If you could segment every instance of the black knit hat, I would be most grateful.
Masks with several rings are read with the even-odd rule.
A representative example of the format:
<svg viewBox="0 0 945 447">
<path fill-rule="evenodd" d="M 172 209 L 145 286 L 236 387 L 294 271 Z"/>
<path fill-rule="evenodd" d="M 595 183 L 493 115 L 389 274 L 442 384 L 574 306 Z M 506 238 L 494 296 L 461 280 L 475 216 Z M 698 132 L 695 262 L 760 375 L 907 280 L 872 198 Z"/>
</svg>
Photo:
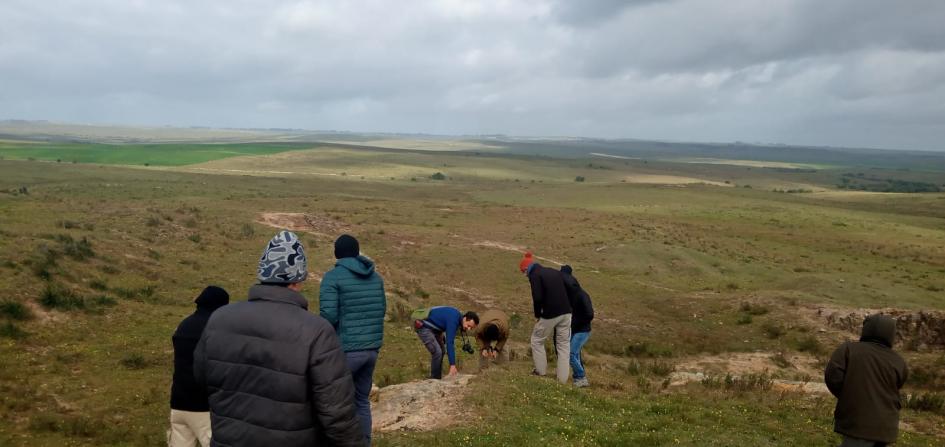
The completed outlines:
<svg viewBox="0 0 945 447">
<path fill-rule="evenodd" d="M 205 288 L 195 300 L 198 308 L 215 309 L 228 304 L 229 300 L 229 294 L 221 287 L 211 285 Z"/>
<path fill-rule="evenodd" d="M 336 259 L 340 259 L 348 257 L 357 257 L 360 253 L 359 243 L 356 238 L 348 234 L 344 234 L 335 241 L 335 245 L 334 252 Z"/>
</svg>

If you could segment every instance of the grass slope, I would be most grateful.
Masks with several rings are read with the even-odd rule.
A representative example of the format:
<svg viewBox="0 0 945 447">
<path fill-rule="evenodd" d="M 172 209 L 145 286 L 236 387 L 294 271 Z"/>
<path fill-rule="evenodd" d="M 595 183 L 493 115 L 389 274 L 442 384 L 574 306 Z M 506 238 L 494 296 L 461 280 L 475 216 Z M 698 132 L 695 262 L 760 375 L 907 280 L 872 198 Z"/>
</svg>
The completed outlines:
<svg viewBox="0 0 945 447">
<path fill-rule="evenodd" d="M 504 181 L 476 176 L 441 181 L 384 176 L 228 175 L 108 166 L 0 160 L 0 445 L 161 445 L 164 441 L 171 368 L 170 333 L 193 308 L 192 300 L 205 284 L 220 284 L 239 300 L 254 281 L 255 261 L 274 229 L 257 223 L 261 212 L 307 213 L 316 226 L 299 231 L 309 252 L 312 272 L 319 274 L 332 267 L 331 242 L 341 232 L 355 233 L 386 279 L 391 316 L 375 379 L 381 386 L 424 377 L 427 355 L 408 326 L 406 311 L 423 305 L 448 304 L 479 310 L 495 305 L 513 315 L 513 341 L 522 344 L 528 339 L 530 306 L 527 283 L 515 269 L 521 253 L 501 248 L 513 245 L 534 249 L 539 256 L 570 262 L 595 301 L 599 317 L 587 349 L 589 375 L 596 388 L 579 391 L 527 376 L 530 361 L 520 355 L 509 371 L 492 371 L 474 382 L 466 417 L 454 428 L 428 433 L 390 433 L 378 437 L 382 445 L 432 444 L 485 445 L 555 441 L 571 445 L 747 445 L 826 445 L 837 440 L 830 432 L 830 400 L 752 390 L 731 392 L 698 385 L 663 390 L 666 373 L 690 356 L 745 352 L 805 352 L 821 363 L 831 347 L 851 335 L 835 331 L 820 332 L 823 322 L 810 317 L 819 305 L 849 308 L 890 305 L 918 309 L 942 309 L 945 195 L 780 194 L 760 189 L 638 185 L 607 181 L 597 183 Z M 502 169 L 527 163 L 536 175 L 573 177 L 575 168 L 606 172 L 643 168 L 618 162 L 606 169 L 587 168 L 585 162 L 482 157 Z M 940 445 L 942 415 L 908 410 L 901 445 Z M 910 383 L 910 390 L 941 390 L 945 382 L 934 362 L 941 353 L 905 353 L 912 366 L 926 365 L 923 382 Z M 251 159 L 250 168 L 272 158 L 287 169 L 315 170 L 320 160 L 293 164 L 312 150 Z M 408 160 L 425 170 L 459 163 L 472 155 L 442 155 Z M 359 160 L 345 151 L 330 169 L 378 169 L 371 155 Z M 674 174 L 706 173 L 725 178 L 733 167 L 696 166 Z M 772 368 L 771 376 L 794 378 L 800 373 L 794 367 Z M 303 291 L 317 309 L 317 279 Z M 462 369 L 474 359 L 460 355 Z M 746 322 L 746 302 L 754 309 Z"/>
</svg>

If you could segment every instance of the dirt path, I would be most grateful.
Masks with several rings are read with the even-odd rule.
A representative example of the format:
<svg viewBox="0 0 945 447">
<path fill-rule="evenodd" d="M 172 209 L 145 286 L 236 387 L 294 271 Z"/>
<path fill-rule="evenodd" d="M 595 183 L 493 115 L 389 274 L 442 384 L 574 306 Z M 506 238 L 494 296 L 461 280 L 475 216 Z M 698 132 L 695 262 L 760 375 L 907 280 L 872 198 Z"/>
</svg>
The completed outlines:
<svg viewBox="0 0 945 447">
<path fill-rule="evenodd" d="M 286 229 L 292 231 L 302 231 L 326 237 L 333 238 L 340 234 L 349 232 L 351 227 L 345 223 L 321 216 L 304 213 L 289 213 L 268 212 L 260 214 L 256 222 L 268 226 L 279 229 Z"/>
</svg>

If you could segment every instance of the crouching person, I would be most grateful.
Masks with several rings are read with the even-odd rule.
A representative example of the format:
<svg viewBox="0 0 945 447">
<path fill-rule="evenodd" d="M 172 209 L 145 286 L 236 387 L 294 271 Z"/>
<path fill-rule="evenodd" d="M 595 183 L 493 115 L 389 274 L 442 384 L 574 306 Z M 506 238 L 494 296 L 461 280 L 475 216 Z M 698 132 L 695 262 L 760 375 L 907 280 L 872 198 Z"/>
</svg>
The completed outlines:
<svg viewBox="0 0 945 447">
<path fill-rule="evenodd" d="M 170 404 L 171 409 L 170 418 L 171 427 L 168 439 L 168 447 L 192 447 L 199 443 L 203 447 L 210 447 L 211 423 L 206 389 L 196 383 L 193 372 L 194 351 L 212 313 L 229 302 L 229 295 L 223 288 L 208 285 L 195 300 L 196 308 L 195 312 L 181 321 L 172 337 L 174 352 L 174 368 Z"/>
<path fill-rule="evenodd" d="M 492 361 L 499 362 L 508 361 L 508 354 L 504 348 L 509 336 L 509 320 L 506 314 L 499 310 L 489 310 L 480 315 L 480 323 L 477 327 L 475 336 L 479 355 L 479 365 L 480 369 L 485 369 Z"/>
<path fill-rule="evenodd" d="M 210 319 L 194 354 L 194 373 L 198 383 L 205 384 L 208 391 L 213 432 L 211 444 L 217 446 L 364 446 L 365 442 L 356 412 L 353 381 L 346 365 L 346 358 L 333 328 L 325 319 L 309 312 L 307 299 L 300 293 L 307 275 L 307 262 L 303 246 L 295 234 L 282 230 L 268 244 L 259 262 L 258 275 L 259 284 L 250 288 L 248 301 L 229 305 L 217 311 Z"/>
<path fill-rule="evenodd" d="M 419 338 L 431 355 L 431 369 L 430 378 L 437 379 L 442 379 L 442 362 L 444 350 L 447 354 L 449 365 L 449 376 L 455 376 L 458 372 L 456 365 L 455 338 L 458 332 L 465 338 L 466 333 L 476 328 L 480 320 L 477 314 L 471 311 L 464 314 L 455 308 L 446 306 L 438 306 L 427 309 L 420 309 L 411 314 L 415 319 L 414 327 Z M 464 350 L 469 344 L 464 342 Z M 467 349 L 472 353 L 471 345 Z"/>
<path fill-rule="evenodd" d="M 834 431 L 844 436 L 841 447 L 862 447 L 885 446 L 896 441 L 898 433 L 899 413 L 901 406 L 900 390 L 907 379 L 908 373 L 906 362 L 892 348 L 896 330 L 895 321 L 890 316 L 877 314 L 865 318 L 859 342 L 846 342 L 834 351 L 825 369 L 825 382 L 829 390 L 837 399 L 834 415 L 835 422 Z"/>
</svg>

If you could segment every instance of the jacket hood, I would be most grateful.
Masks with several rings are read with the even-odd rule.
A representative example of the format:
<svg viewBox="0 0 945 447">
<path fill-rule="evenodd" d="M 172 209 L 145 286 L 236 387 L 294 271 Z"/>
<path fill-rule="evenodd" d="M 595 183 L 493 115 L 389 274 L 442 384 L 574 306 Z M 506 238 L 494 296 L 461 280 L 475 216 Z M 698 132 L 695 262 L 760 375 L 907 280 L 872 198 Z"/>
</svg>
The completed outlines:
<svg viewBox="0 0 945 447">
<path fill-rule="evenodd" d="M 867 317 L 864 321 L 860 341 L 879 343 L 891 348 L 894 341 L 896 330 L 896 324 L 894 319 L 888 315 L 876 314 Z"/>
<path fill-rule="evenodd" d="M 265 301 L 280 302 L 295 305 L 307 310 L 308 308 L 308 302 L 302 294 L 283 286 L 260 284 L 251 287 L 248 294 L 248 301 Z"/>
<path fill-rule="evenodd" d="M 374 261 L 362 255 L 355 257 L 349 257 L 338 259 L 336 263 L 336 266 L 344 267 L 356 275 L 366 277 L 374 273 L 375 269 Z"/>
<path fill-rule="evenodd" d="M 214 310 L 229 303 L 229 294 L 222 288 L 215 286 L 207 286 L 195 300 L 198 309 L 203 309 Z"/>
</svg>

